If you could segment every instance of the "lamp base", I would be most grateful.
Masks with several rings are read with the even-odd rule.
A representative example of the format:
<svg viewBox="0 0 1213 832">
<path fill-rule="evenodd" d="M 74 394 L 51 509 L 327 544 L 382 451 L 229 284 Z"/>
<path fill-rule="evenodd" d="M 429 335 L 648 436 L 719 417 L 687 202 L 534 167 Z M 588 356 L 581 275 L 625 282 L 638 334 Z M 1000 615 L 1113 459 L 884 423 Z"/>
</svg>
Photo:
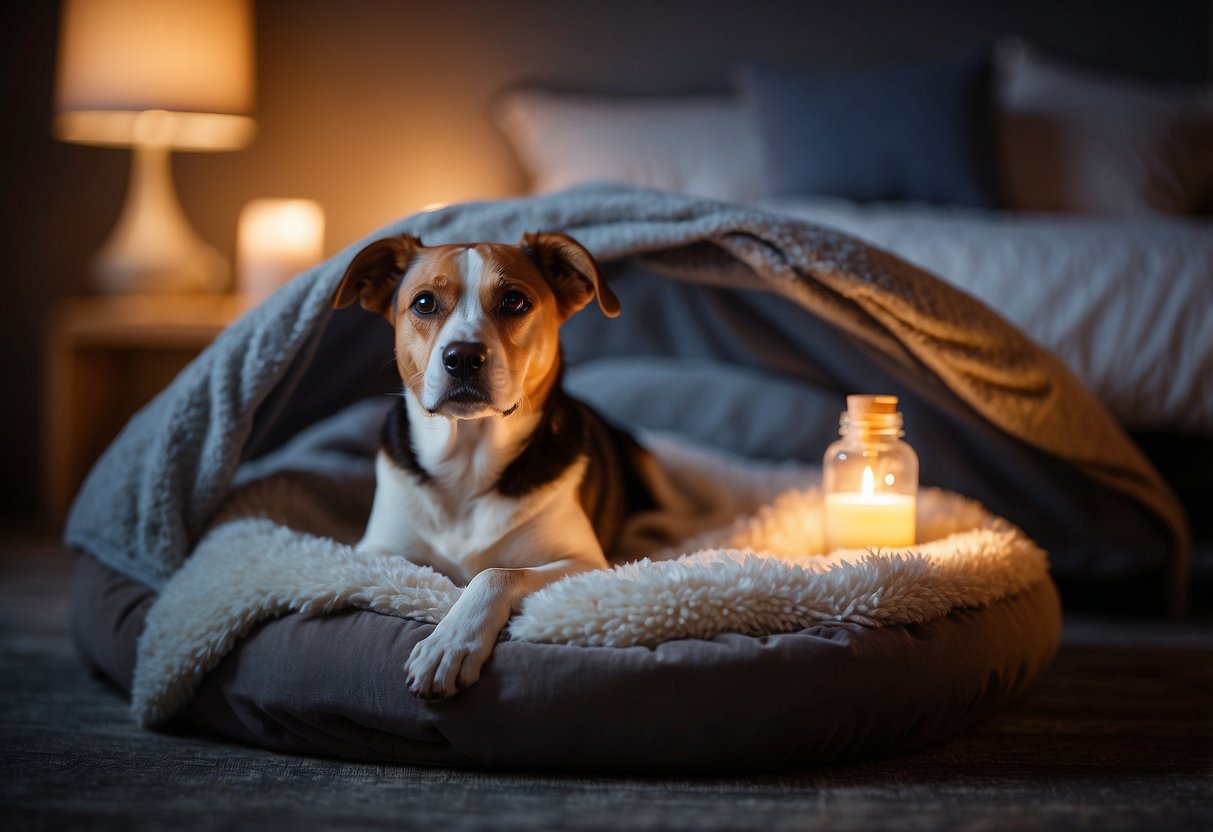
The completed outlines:
<svg viewBox="0 0 1213 832">
<path fill-rule="evenodd" d="M 123 209 L 115 228 L 93 261 L 92 276 L 94 288 L 106 293 L 175 293 L 220 292 L 230 287 L 230 268 L 225 258 L 215 249 L 200 239 L 190 226 L 175 195 L 171 175 L 169 149 L 163 145 L 137 144 L 133 147 L 129 185 Z"/>
<path fill-rule="evenodd" d="M 125 294 L 132 293 L 165 294 L 221 293 L 230 290 L 231 270 L 224 256 L 216 249 L 203 242 L 189 252 L 165 261 L 150 261 L 142 251 L 131 257 L 126 252 L 108 247 L 102 249 L 93 259 L 90 274 L 92 288 L 107 294 Z"/>
</svg>

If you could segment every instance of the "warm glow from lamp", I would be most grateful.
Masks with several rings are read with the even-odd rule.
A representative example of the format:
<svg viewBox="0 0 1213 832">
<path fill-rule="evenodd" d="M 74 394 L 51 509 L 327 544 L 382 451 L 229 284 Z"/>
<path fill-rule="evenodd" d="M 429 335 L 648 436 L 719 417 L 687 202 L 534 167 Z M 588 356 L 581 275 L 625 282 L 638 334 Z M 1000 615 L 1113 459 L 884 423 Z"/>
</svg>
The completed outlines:
<svg viewBox="0 0 1213 832">
<path fill-rule="evenodd" d="M 303 199 L 259 199 L 249 203 L 241 212 L 238 231 L 237 281 L 239 291 L 251 304 L 262 301 L 293 276 L 319 262 L 323 253 L 324 215 L 319 203 Z"/>
<path fill-rule="evenodd" d="M 63 0 L 56 81 L 55 135 L 64 142 L 133 148 L 128 195 L 116 227 L 96 259 L 94 275 L 98 288 L 108 291 L 193 291 L 226 289 L 229 269 L 220 254 L 196 237 L 180 207 L 172 185 L 170 150 L 209 151 L 237 149 L 250 143 L 255 129 L 249 114 L 253 98 L 252 14 L 249 0 Z"/>
</svg>

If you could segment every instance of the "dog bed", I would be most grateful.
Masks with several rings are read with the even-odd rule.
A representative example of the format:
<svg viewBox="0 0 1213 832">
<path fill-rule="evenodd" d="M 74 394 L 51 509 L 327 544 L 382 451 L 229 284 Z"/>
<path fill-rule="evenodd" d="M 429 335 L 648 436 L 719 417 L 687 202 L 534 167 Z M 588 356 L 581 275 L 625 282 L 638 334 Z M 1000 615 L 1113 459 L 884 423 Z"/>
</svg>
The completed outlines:
<svg viewBox="0 0 1213 832">
<path fill-rule="evenodd" d="M 446 703 L 416 701 L 402 689 L 402 661 L 459 591 L 439 576 L 399 563 L 365 563 L 345 544 L 357 538 L 370 504 L 369 462 L 383 399 L 347 406 L 392 390 L 390 329 L 371 316 L 331 312 L 326 303 L 355 247 L 301 277 L 231 327 L 125 430 L 91 473 L 68 521 L 67 540 L 84 553 L 73 598 L 73 629 L 85 660 L 132 691 L 135 717 L 150 726 L 180 718 L 232 737 L 279 749 L 391 760 L 628 771 L 751 769 L 866 755 L 933 741 L 987 716 L 1028 685 L 1050 660 L 1059 632 L 1058 602 L 1038 540 L 1051 551 L 1054 572 L 1080 578 L 1152 580 L 1173 591 L 1181 586 L 1187 537 L 1175 500 L 1137 449 L 1064 368 L 979 303 L 893 257 L 833 232 L 732 206 L 628 189 L 586 189 L 538 199 L 467 205 L 410 218 L 385 231 L 414 233 L 427 242 L 518 238 L 523 230 L 560 227 L 587 243 L 616 279 L 631 327 L 612 333 L 583 313 L 568 328 L 570 387 L 633 428 L 670 430 L 715 447 L 707 454 L 652 437 L 690 509 L 647 520 L 674 549 L 645 548 L 645 524 L 631 538 L 649 561 L 560 582 L 529 598 L 477 684 Z M 822 554 L 814 541 L 812 473 L 763 463 L 761 459 L 818 459 L 846 392 L 877 389 L 901 395 L 923 463 L 923 479 L 979 498 L 991 511 L 961 497 L 926 488 L 922 501 L 935 540 L 907 552 Z"/>
<path fill-rule="evenodd" d="M 160 596 L 89 558 L 81 563 L 75 583 L 73 633 L 89 663 L 131 691 L 134 716 L 148 726 L 180 720 L 278 750 L 400 761 L 564 770 L 671 772 L 767 769 L 876 754 L 939 740 L 986 716 L 1026 688 L 1048 664 L 1058 644 L 1060 612 L 1044 552 L 1017 529 L 966 498 L 929 488 L 920 493 L 919 523 L 924 543 L 903 552 L 819 552 L 821 504 L 815 471 L 721 457 L 667 438 L 645 437 L 665 467 L 704 514 L 679 518 L 668 512 L 633 523 L 632 535 L 643 538 L 652 522 L 704 525 L 761 502 L 759 511 L 686 538 L 689 557 L 670 550 L 602 572 L 571 578 L 529 597 L 476 685 L 445 703 L 422 702 L 403 690 L 403 660 L 455 600 L 460 590 L 442 576 L 399 559 L 363 555 L 328 535 L 351 540 L 358 534 L 327 496 L 352 484 L 351 476 L 299 478 L 287 468 L 240 490 Z M 335 419 L 348 433 L 324 425 L 278 456 L 296 466 L 339 445 L 350 448 L 384 409 L 376 402 Z M 356 491 L 369 492 L 371 472 L 367 468 Z"/>
</svg>

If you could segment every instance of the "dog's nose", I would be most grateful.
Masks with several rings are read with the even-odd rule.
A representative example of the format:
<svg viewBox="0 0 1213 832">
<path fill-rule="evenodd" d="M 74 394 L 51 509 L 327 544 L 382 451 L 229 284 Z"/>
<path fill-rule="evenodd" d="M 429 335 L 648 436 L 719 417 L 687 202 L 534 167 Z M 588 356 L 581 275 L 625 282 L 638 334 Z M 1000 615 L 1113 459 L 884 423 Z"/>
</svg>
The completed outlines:
<svg viewBox="0 0 1213 832">
<path fill-rule="evenodd" d="M 443 364 L 450 375 L 458 379 L 469 379 L 479 374 L 487 359 L 487 348 L 483 343 L 462 341 L 450 343 L 443 352 Z"/>
</svg>

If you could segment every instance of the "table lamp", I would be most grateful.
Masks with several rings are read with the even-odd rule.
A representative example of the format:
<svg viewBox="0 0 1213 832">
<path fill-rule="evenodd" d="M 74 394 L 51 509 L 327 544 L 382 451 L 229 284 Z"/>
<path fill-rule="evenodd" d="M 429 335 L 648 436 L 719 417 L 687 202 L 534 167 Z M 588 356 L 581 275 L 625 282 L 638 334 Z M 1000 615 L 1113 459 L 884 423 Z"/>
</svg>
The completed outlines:
<svg viewBox="0 0 1213 832">
<path fill-rule="evenodd" d="M 89 145 L 132 148 L 128 190 L 118 222 L 95 258 L 92 275 L 95 288 L 108 292 L 178 292 L 221 291 L 228 287 L 230 269 L 225 259 L 193 231 L 177 199 L 172 180 L 170 152 L 236 150 L 249 144 L 256 128 L 250 116 L 253 94 L 252 14 L 249 0 L 63 0 L 60 26 L 54 131 L 59 140 Z"/>
</svg>

